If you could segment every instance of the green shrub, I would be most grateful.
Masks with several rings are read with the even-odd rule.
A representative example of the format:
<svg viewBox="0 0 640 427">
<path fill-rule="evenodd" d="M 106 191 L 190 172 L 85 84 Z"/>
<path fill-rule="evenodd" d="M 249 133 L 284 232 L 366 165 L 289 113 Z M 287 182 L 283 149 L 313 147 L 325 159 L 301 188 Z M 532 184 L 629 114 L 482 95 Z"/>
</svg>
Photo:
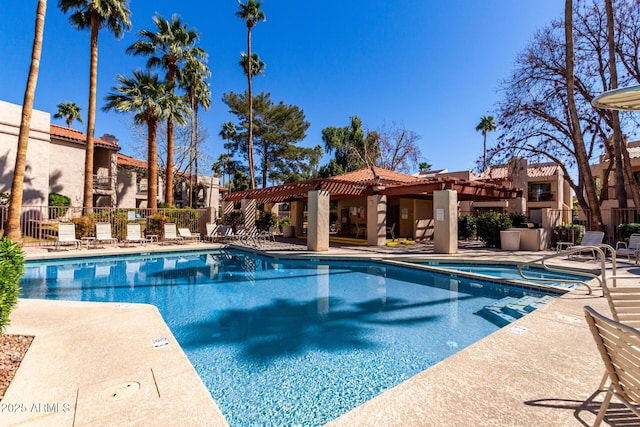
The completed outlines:
<svg viewBox="0 0 640 427">
<path fill-rule="evenodd" d="M 509 214 L 509 218 L 511 219 L 513 226 L 514 227 L 518 227 L 526 223 L 528 218 L 525 214 L 517 212 L 514 212 Z"/>
<path fill-rule="evenodd" d="M 259 231 L 268 231 L 271 227 L 275 227 L 278 221 L 276 215 L 270 212 L 261 212 L 259 216 L 256 221 L 256 226 Z"/>
<path fill-rule="evenodd" d="M 92 217 L 88 216 L 83 216 L 74 218 L 70 221 L 76 225 L 75 230 L 77 239 L 80 239 L 84 237 L 95 236 L 95 222 Z"/>
<path fill-rule="evenodd" d="M 65 207 L 71 206 L 71 200 L 69 197 L 56 193 L 50 193 L 48 199 L 48 207 L 57 207 L 57 209 L 51 209 L 50 218 L 54 219 L 65 215 L 68 209 Z"/>
<path fill-rule="evenodd" d="M 164 224 L 172 222 L 170 217 L 161 213 L 156 213 L 148 217 L 148 226 L 145 230 L 145 235 L 149 235 L 164 236 Z"/>
<path fill-rule="evenodd" d="M 469 240 L 475 235 L 476 231 L 476 218 L 471 215 L 465 215 L 458 218 L 458 240 Z"/>
<path fill-rule="evenodd" d="M 512 224 L 511 220 L 508 215 L 497 213 L 486 213 L 476 219 L 476 228 L 478 237 L 483 241 L 484 241 L 487 247 L 500 247 L 500 231 L 511 228 Z"/>
<path fill-rule="evenodd" d="M 553 244 L 560 242 L 573 242 L 576 244 L 580 244 L 584 235 L 585 229 L 585 225 L 575 224 L 562 224 L 555 227 L 553 234 Z"/>
<path fill-rule="evenodd" d="M 224 224 L 231 225 L 235 233 L 236 230 L 237 232 L 238 227 L 244 224 L 244 218 L 241 212 L 239 211 L 232 211 L 224 216 Z"/>
<path fill-rule="evenodd" d="M 618 227 L 619 239 L 628 242 L 629 238 L 632 234 L 636 234 L 640 233 L 640 223 L 630 223 L 628 224 L 620 224 Z"/>
<path fill-rule="evenodd" d="M 19 281 L 24 273 L 24 255 L 21 248 L 15 242 L 3 237 L 0 241 L 0 333 L 1 335 L 10 322 L 9 317 L 10 313 L 17 303 L 18 297 L 20 292 Z"/>
<path fill-rule="evenodd" d="M 290 217 L 285 217 L 278 220 L 277 228 L 281 231 L 279 232 L 283 232 L 283 227 L 292 225 L 292 221 Z"/>
</svg>

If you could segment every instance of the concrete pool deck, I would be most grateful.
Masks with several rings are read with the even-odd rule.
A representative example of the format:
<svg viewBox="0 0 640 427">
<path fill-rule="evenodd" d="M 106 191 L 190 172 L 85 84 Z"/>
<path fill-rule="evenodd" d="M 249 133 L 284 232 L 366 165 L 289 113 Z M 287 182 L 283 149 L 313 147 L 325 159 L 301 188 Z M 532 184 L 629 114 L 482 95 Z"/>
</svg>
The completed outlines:
<svg viewBox="0 0 640 427">
<path fill-rule="evenodd" d="M 31 300 L 21 299 L 6 333 L 31 335 L 35 338 L 1 404 L 16 410 L 0 412 L 0 425 L 167 425 L 223 426 L 227 423 L 155 307 L 149 305 Z M 524 317 L 331 422 L 329 426 L 455 426 L 484 425 L 509 426 L 574 426 L 591 424 L 604 394 L 594 395 L 605 370 L 582 313 L 583 306 L 589 305 L 605 315 L 611 315 L 599 289 L 591 296 L 578 289 Z M 397 250 L 338 247 L 324 253 L 307 252 L 304 247 L 282 242 L 261 248 L 264 253 L 279 257 L 388 258 L 411 256 L 420 259 L 447 258 L 430 252 L 426 245 Z M 38 248 L 27 248 L 28 258 L 33 259 L 214 248 L 220 245 L 198 244 L 51 252 Z M 460 259 L 522 261 L 539 257 L 542 253 L 510 252 L 472 248 L 450 257 Z M 170 345 L 154 350 L 151 340 L 166 337 Z M 591 268 L 595 263 L 563 260 L 566 264 Z M 626 264 L 628 274 L 638 274 L 635 266 Z M 614 399 L 612 406 L 620 416 L 620 405 Z M 616 425 L 614 420 L 605 418 L 605 424 Z M 634 280 L 623 285 L 639 285 Z"/>
</svg>

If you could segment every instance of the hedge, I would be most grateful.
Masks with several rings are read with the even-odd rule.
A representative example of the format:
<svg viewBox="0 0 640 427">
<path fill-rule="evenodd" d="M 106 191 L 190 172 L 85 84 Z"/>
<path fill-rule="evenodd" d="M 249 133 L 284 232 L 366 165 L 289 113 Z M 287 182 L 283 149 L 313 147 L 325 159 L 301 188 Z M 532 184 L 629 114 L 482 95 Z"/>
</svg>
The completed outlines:
<svg viewBox="0 0 640 427">
<path fill-rule="evenodd" d="M 6 327 L 10 324 L 9 316 L 16 304 L 20 293 L 19 280 L 24 274 L 24 254 L 20 246 L 5 237 L 0 240 L 0 334 L 3 333 Z"/>
</svg>

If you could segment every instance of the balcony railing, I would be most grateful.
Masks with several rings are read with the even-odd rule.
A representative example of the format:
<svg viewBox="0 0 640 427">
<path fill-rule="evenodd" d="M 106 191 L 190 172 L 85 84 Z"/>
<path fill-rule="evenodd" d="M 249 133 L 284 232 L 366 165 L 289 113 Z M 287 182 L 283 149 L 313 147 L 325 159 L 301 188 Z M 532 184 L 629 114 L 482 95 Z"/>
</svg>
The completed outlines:
<svg viewBox="0 0 640 427">
<path fill-rule="evenodd" d="M 115 182 L 113 176 L 98 175 L 94 175 L 93 178 L 93 188 L 95 189 L 106 190 L 110 190 L 114 187 L 113 184 Z"/>
<path fill-rule="evenodd" d="M 556 200 L 556 196 L 554 192 L 538 192 L 540 193 L 536 193 L 530 194 L 528 196 L 528 201 L 531 202 L 539 202 L 554 201 Z"/>
</svg>

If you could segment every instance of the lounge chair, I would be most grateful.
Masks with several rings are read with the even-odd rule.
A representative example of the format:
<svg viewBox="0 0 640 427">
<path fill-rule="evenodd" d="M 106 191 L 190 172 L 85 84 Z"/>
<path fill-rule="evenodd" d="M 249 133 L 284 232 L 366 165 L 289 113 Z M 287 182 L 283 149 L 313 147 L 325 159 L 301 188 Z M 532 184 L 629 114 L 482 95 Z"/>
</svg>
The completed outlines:
<svg viewBox="0 0 640 427">
<path fill-rule="evenodd" d="M 390 235 L 392 240 L 395 240 L 395 236 L 394 232 L 396 225 L 396 223 L 393 223 L 391 227 L 386 227 L 386 234 L 388 234 Z"/>
<path fill-rule="evenodd" d="M 189 229 L 190 228 L 178 228 L 178 233 L 179 237 L 181 237 L 183 241 L 189 240 L 190 241 L 200 242 L 201 238 L 200 233 L 191 233 Z"/>
<path fill-rule="evenodd" d="M 60 244 L 73 244 L 77 250 L 81 245 L 81 240 L 76 239 L 75 230 L 75 224 L 67 224 L 60 223 L 58 226 L 58 239 L 55 247 L 58 251 Z"/>
<path fill-rule="evenodd" d="M 606 368 L 611 383 L 607 390 L 593 427 L 599 426 L 604 419 L 612 397 L 616 397 L 640 419 L 640 358 L 640 331 L 631 327 L 602 316 L 590 307 L 584 307 L 586 319 Z M 615 414 L 620 415 L 619 409 Z"/>
<path fill-rule="evenodd" d="M 118 239 L 113 237 L 111 231 L 111 223 L 96 223 L 96 244 L 102 242 L 112 243 L 114 247 L 117 245 Z"/>
<path fill-rule="evenodd" d="M 163 241 L 180 243 L 182 241 L 182 237 L 179 236 L 177 232 L 177 228 L 175 223 L 165 223 L 164 226 L 164 232 Z"/>
<path fill-rule="evenodd" d="M 140 243 L 145 246 L 149 240 L 141 235 L 141 227 L 139 223 L 127 223 L 127 234 L 124 240 L 125 244 L 130 243 Z"/>
<path fill-rule="evenodd" d="M 604 237 L 604 232 L 600 231 L 586 231 L 583 236 L 582 241 L 580 245 L 573 245 L 566 248 L 569 250 L 573 250 L 582 249 L 591 251 L 592 256 L 595 260 L 595 254 L 592 247 L 601 245 L 603 241 Z"/>
<path fill-rule="evenodd" d="M 628 243 L 621 241 L 617 242 L 616 247 L 616 254 L 627 255 L 629 262 L 632 255 L 634 256 L 635 264 L 638 264 L 638 262 L 640 251 L 640 234 L 632 234 L 629 239 Z"/>
<path fill-rule="evenodd" d="M 212 242 L 216 241 L 220 236 L 219 234 L 220 228 L 220 226 L 214 223 L 207 222 L 206 225 L 206 234 L 204 237 L 205 240 Z"/>
<path fill-rule="evenodd" d="M 259 234 L 259 238 L 265 240 L 271 240 L 275 243 L 275 228 L 276 227 L 272 226 L 267 230 L 261 231 Z"/>
</svg>

